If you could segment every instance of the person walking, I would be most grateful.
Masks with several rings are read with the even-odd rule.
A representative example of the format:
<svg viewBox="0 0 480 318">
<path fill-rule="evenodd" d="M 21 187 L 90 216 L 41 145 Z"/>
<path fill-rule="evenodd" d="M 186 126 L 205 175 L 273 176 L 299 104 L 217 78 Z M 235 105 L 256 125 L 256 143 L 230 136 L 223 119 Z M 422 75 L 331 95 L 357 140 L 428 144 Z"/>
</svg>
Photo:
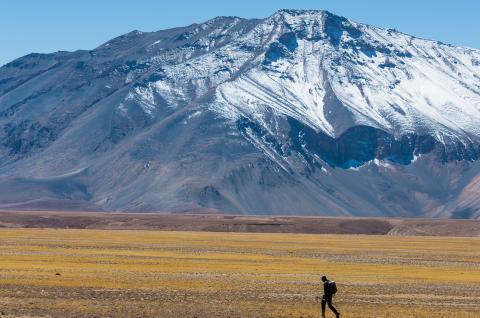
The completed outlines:
<svg viewBox="0 0 480 318">
<path fill-rule="evenodd" d="M 333 281 L 328 280 L 327 276 L 322 276 L 321 279 L 323 283 L 324 290 L 324 294 L 321 301 L 322 314 L 322 318 L 325 318 L 325 314 L 326 306 L 327 304 L 328 306 L 336 316 L 336 318 L 340 318 L 340 314 L 337 310 L 333 305 L 332 302 L 333 296 L 337 291 L 336 283 Z"/>
</svg>

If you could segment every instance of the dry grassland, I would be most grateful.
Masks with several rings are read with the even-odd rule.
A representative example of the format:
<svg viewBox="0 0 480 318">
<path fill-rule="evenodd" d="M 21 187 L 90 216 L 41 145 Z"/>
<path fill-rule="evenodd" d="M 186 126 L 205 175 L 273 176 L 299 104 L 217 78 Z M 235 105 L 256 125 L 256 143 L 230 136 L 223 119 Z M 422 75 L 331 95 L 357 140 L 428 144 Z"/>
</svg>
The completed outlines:
<svg viewBox="0 0 480 318">
<path fill-rule="evenodd" d="M 469 318 L 480 317 L 480 238 L 404 237 L 374 236 L 229 233 L 30 229 L 0 229 L 0 316 L 12 317 L 237 317 L 319 317 L 319 306 L 314 297 L 321 294 L 320 276 L 325 273 L 338 282 L 339 292 L 334 301 L 345 317 L 364 317 Z"/>
</svg>

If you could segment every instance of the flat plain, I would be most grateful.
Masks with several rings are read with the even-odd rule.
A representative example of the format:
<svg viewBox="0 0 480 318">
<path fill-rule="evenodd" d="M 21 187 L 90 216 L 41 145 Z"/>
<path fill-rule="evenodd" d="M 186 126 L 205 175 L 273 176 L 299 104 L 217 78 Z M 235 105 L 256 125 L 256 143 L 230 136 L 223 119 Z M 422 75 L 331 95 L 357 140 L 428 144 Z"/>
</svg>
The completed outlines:
<svg viewBox="0 0 480 318">
<path fill-rule="evenodd" d="M 221 232 L 272 233 L 338 234 L 357 234 L 380 235 L 409 236 L 457 236 L 480 237 L 480 220 L 454 219 L 423 219 L 359 217 L 296 216 L 289 216 L 212 214 L 208 213 L 198 214 L 168 213 L 128 213 L 69 211 L 0 211 L 0 228 L 42 228 L 75 229 L 128 230 L 196 231 Z"/>
<path fill-rule="evenodd" d="M 480 317 L 480 238 L 442 237 L 405 237 L 361 235 L 239 233 L 167 231 L 59 229 L 14 229 L 2 228 L 0 234 L 0 316 L 5 317 L 247 317 L 319 317 L 319 305 L 314 298 L 321 294 L 320 276 L 325 273 L 337 282 L 339 289 L 334 301 L 345 317 L 470 317 Z"/>
</svg>

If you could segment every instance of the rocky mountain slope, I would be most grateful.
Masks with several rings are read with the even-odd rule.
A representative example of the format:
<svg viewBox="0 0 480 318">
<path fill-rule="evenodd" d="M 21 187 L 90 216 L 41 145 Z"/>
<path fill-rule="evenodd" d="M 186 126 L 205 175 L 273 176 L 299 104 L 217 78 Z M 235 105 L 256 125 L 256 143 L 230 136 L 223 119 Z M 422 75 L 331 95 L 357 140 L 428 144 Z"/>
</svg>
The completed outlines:
<svg viewBox="0 0 480 318">
<path fill-rule="evenodd" d="M 114 39 L 93 50 L 26 55 L 0 68 L 0 208 L 91 209 L 142 211 L 216 211 L 257 214 L 301 214 L 476 218 L 480 217 L 480 61 L 480 50 L 452 46 L 354 22 L 325 11 L 282 10 L 267 18 L 250 20 L 233 17 L 219 17 L 201 24 L 149 33 L 134 31 Z"/>
</svg>

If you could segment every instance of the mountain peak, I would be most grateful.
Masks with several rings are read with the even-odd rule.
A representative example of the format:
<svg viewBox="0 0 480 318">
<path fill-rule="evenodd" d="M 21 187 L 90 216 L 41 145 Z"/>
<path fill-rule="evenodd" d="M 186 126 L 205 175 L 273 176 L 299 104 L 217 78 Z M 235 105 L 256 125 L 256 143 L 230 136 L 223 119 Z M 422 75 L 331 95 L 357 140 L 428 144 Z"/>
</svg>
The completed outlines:
<svg viewBox="0 0 480 318">
<path fill-rule="evenodd" d="M 239 213 L 319 213 L 423 216 L 438 215 L 480 216 L 480 200 L 472 209 L 469 193 L 478 193 L 478 182 L 470 184 L 472 176 L 480 176 L 480 52 L 418 39 L 401 33 L 361 24 L 323 10 L 297 10 L 283 9 L 266 19 L 243 19 L 235 17 L 219 17 L 202 23 L 154 32 L 134 31 L 105 43 L 99 50 L 26 56 L 0 69 L 0 193 L 0 208 L 30 202 L 43 206 L 60 201 L 85 202 L 109 210 L 161 211 L 186 211 L 208 208 Z M 442 199 L 459 194 L 447 206 Z M 448 173 L 437 173 L 448 164 Z"/>
<path fill-rule="evenodd" d="M 342 16 L 338 15 L 326 10 L 319 10 L 307 9 L 303 10 L 293 9 L 280 9 L 274 13 L 271 17 L 294 18 L 306 19 L 307 18 L 313 18 L 320 19 L 326 16 L 332 19 L 349 20 Z"/>
<path fill-rule="evenodd" d="M 343 39 L 345 39 L 344 35 L 351 39 L 358 39 L 362 36 L 361 25 L 341 16 L 322 10 L 299 10 L 283 9 L 278 11 L 266 20 L 268 22 L 278 26 L 281 34 L 288 33 L 286 34 L 294 33 L 297 38 L 316 42 L 324 40 L 328 40 L 334 47 L 338 47 Z"/>
<path fill-rule="evenodd" d="M 325 10 L 304 9 L 303 9 L 280 9 L 273 14 L 274 15 L 290 15 L 294 16 L 307 15 L 313 15 L 311 14 L 321 15 L 327 13 L 331 14 L 331 13 Z"/>
</svg>

